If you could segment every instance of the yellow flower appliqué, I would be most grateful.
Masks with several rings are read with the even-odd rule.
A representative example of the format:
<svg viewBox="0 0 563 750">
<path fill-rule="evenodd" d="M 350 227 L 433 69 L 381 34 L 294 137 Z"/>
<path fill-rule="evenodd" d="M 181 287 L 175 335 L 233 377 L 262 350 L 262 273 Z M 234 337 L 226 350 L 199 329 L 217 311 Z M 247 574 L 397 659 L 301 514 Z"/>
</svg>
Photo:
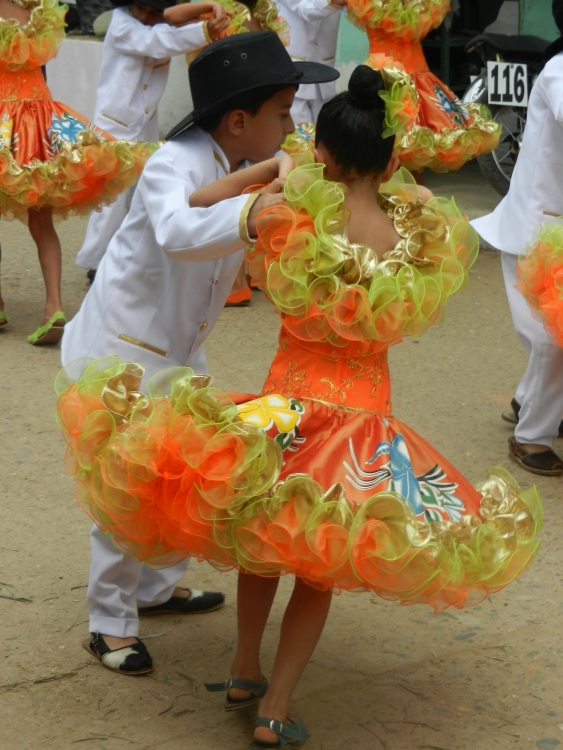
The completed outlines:
<svg viewBox="0 0 563 750">
<path fill-rule="evenodd" d="M 238 415 L 243 422 L 254 425 L 256 427 L 266 430 L 274 423 L 277 427 L 280 433 L 287 433 L 292 431 L 296 426 L 300 416 L 298 412 L 292 409 L 289 401 L 281 395 L 277 394 L 272 394 L 245 403 L 237 406 Z"/>
</svg>

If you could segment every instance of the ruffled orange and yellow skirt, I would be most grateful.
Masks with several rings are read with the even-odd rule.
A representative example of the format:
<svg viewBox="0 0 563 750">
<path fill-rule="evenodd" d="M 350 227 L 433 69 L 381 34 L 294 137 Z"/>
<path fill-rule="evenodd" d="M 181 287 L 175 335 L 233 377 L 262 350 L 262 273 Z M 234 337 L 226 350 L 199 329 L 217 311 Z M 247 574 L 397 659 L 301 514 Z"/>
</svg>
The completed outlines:
<svg viewBox="0 0 563 750">
<path fill-rule="evenodd" d="M 380 29 L 367 28 L 370 45 L 370 59 L 392 58 L 401 64 L 413 80 L 419 97 L 419 114 L 415 125 L 404 135 L 397 139 L 396 153 L 404 167 L 410 170 L 430 169 L 437 172 L 456 170 L 468 161 L 482 154 L 492 151 L 498 144 L 501 133 L 501 126 L 493 120 L 487 108 L 478 103 L 463 104 L 448 87 L 429 70 L 420 42 L 396 39 L 383 33 Z"/>
<path fill-rule="evenodd" d="M 370 590 L 384 598 L 409 603 L 430 603 L 437 612 L 449 606 L 470 607 L 509 583 L 526 569 L 537 552 L 543 512 L 535 488 L 524 492 L 502 468 L 495 468 L 477 491 L 440 454 L 409 428 L 389 414 L 386 362 L 350 362 L 350 377 L 360 385 L 356 395 L 373 392 L 370 407 L 378 403 L 379 387 L 383 395 L 382 412 L 360 409 L 347 387 L 348 401 L 332 391 L 330 371 L 324 379 L 294 368 L 292 347 L 278 351 L 262 397 L 229 396 L 213 388 L 207 376 L 196 376 L 187 368 L 175 368 L 154 376 L 146 383 L 147 397 L 139 392 L 143 368 L 114 357 L 70 366 L 57 380 L 58 416 L 67 444 L 67 467 L 77 481 L 76 500 L 118 547 L 155 566 L 171 565 L 188 555 L 207 560 L 219 569 L 235 568 L 263 576 L 298 575 L 319 588 Z M 302 385 L 301 395 L 295 395 L 294 380 Z M 281 391 L 269 392 L 270 385 L 281 383 Z"/>
<path fill-rule="evenodd" d="M 0 213 L 4 219 L 19 218 L 25 220 L 28 209 L 51 206 L 55 218 L 65 218 L 71 215 L 85 215 L 116 199 L 118 195 L 136 182 L 148 157 L 155 151 L 159 144 L 133 143 L 117 140 L 91 123 L 71 108 L 53 100 L 40 70 L 27 71 L 21 69 L 15 72 L 2 70 L 0 74 Z"/>
</svg>

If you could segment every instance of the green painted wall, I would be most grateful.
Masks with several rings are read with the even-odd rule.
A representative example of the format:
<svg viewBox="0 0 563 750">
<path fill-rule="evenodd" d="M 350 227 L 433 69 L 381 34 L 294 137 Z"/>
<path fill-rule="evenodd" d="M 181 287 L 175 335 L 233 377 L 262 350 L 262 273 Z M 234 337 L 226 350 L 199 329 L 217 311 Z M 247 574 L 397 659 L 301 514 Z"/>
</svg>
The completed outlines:
<svg viewBox="0 0 563 750">
<path fill-rule="evenodd" d="M 369 47 L 366 33 L 359 29 L 349 22 L 344 14 L 342 14 L 338 38 L 336 62 L 337 67 L 341 73 L 341 77 L 337 82 L 337 90 L 340 91 L 346 89 L 349 78 L 354 68 L 365 61 L 368 55 Z"/>
<path fill-rule="evenodd" d="M 520 34 L 526 34 L 535 35 L 552 41 L 559 36 L 551 11 L 551 0 L 519 0 L 520 16 Z"/>
</svg>

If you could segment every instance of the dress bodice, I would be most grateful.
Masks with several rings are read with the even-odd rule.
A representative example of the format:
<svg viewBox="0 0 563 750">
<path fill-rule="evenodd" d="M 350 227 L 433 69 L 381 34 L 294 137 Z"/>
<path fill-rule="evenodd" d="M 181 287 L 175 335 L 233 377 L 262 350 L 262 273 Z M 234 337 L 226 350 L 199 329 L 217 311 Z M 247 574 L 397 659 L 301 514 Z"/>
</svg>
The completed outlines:
<svg viewBox="0 0 563 750">
<path fill-rule="evenodd" d="M 378 28 L 374 29 L 368 27 L 366 30 L 370 47 L 370 54 L 382 54 L 400 62 L 408 74 L 428 72 L 429 68 L 420 41 L 416 40 L 406 40 L 392 36 Z"/>
<path fill-rule="evenodd" d="M 21 70 L 32 71 L 37 70 L 56 55 L 64 36 L 64 19 L 68 6 L 59 4 L 58 0 L 10 0 L 31 11 L 29 22 L 22 25 L 17 20 L 0 18 L 0 70 L 3 76 L 7 71 L 16 71 Z"/>
</svg>

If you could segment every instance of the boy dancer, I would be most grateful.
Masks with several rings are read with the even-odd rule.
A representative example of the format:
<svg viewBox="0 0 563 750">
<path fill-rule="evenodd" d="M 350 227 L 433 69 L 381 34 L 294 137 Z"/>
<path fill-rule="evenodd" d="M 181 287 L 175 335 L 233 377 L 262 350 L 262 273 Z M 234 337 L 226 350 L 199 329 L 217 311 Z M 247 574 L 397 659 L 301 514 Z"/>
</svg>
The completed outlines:
<svg viewBox="0 0 563 750">
<path fill-rule="evenodd" d="M 168 135 L 170 140 L 147 163 L 132 199 L 131 209 L 113 239 L 99 267 L 98 276 L 76 317 L 66 326 L 61 348 L 64 366 L 79 358 L 115 355 L 141 364 L 146 370 L 146 378 L 168 367 L 189 365 L 198 373 L 207 373 L 203 342 L 218 318 L 242 260 L 244 249 L 254 235 L 256 218 L 261 209 L 283 201 L 282 194 L 244 195 L 222 201 L 211 208 L 189 208 L 189 196 L 196 190 L 251 162 L 271 159 L 294 126 L 289 112 L 299 84 L 332 81 L 339 75 L 333 68 L 312 63 L 293 63 L 277 35 L 272 32 L 251 32 L 218 41 L 199 54 L 188 70 L 195 110 Z M 152 670 L 152 662 L 144 645 L 138 639 L 137 604 L 158 606 L 160 611 L 173 611 L 174 587 L 186 570 L 187 562 L 165 570 L 153 571 L 115 550 L 95 526 L 91 534 L 92 564 L 88 594 L 92 640 L 85 647 L 109 667 L 131 675 Z M 284 158 L 272 160 L 272 180 L 276 177 Z"/>
<path fill-rule="evenodd" d="M 278 0 L 277 5 L 281 14 L 287 21 L 290 28 L 290 38 L 287 50 L 294 61 L 305 60 L 334 66 L 341 10 L 346 6 L 346 0 L 284 0 Z M 334 82 L 301 86 L 297 92 L 291 112 L 293 120 L 297 124 L 304 122 L 316 123 L 319 112 L 324 102 L 333 97 L 336 92 Z"/>
<path fill-rule="evenodd" d="M 473 226 L 487 242 L 501 251 L 501 261 L 509 304 L 517 336 L 530 355 L 528 365 L 512 401 L 512 414 L 503 414 L 503 418 L 516 424 L 514 436 L 509 439 L 509 456 L 529 472 L 550 476 L 563 475 L 563 461 L 552 449 L 554 439 L 558 436 L 563 406 L 563 349 L 553 344 L 542 323 L 533 316 L 523 296 L 517 289 L 516 263 L 527 242 L 531 241 L 536 226 L 561 215 L 563 211 L 563 190 L 561 180 L 563 168 L 563 40 L 559 39 L 546 50 L 546 65 L 535 83 L 530 96 L 524 137 L 507 195 L 492 214 L 473 221 Z M 553 13 L 559 29 L 563 34 L 563 0 L 553 0 Z"/>
<path fill-rule="evenodd" d="M 157 108 L 165 89 L 169 73 L 171 56 L 201 49 L 211 41 L 217 40 L 232 16 L 219 3 L 207 2 L 175 6 L 175 0 L 143 0 L 143 2 L 127 0 L 111 0 L 115 8 L 104 42 L 94 124 L 121 140 L 152 142 L 157 141 L 159 134 Z M 130 206 L 134 186 L 112 204 L 90 217 L 83 245 L 77 257 L 77 265 L 90 270 L 88 276 L 91 281 L 111 239 L 121 224 Z M 207 22 L 187 23 L 205 13 L 213 13 Z"/>
</svg>

